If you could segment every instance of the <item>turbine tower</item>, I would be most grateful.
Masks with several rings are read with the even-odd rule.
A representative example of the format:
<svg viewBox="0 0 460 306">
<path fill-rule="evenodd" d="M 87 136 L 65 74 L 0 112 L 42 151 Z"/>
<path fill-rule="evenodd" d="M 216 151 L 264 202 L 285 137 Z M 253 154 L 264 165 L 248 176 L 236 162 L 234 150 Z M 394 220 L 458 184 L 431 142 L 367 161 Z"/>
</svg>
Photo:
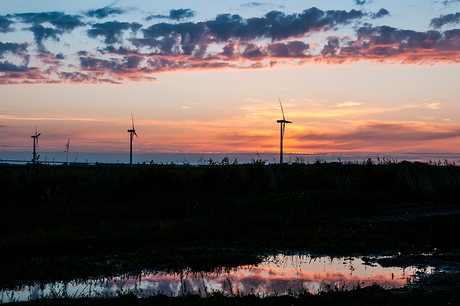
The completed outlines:
<svg viewBox="0 0 460 306">
<path fill-rule="evenodd" d="M 37 134 L 37 129 L 35 125 L 35 135 L 32 135 L 31 138 L 33 138 L 33 158 L 32 160 L 34 164 L 36 163 L 38 158 L 37 157 L 36 147 L 38 147 L 38 137 L 42 134 L 40 133 Z"/>
<path fill-rule="evenodd" d="M 130 133 L 130 166 L 132 166 L 132 149 L 133 135 L 135 135 L 138 139 L 138 136 L 136 132 L 134 127 L 134 123 L 132 111 L 131 110 L 132 120 L 132 129 L 127 131 Z"/>
<path fill-rule="evenodd" d="M 277 120 L 277 122 L 281 124 L 280 127 L 280 165 L 283 165 L 283 141 L 285 129 L 285 124 L 288 123 L 293 123 L 290 121 L 285 120 L 285 117 L 284 112 L 280 98 L 279 99 L 278 97 L 281 108 L 283 119 L 281 120 Z"/>
</svg>

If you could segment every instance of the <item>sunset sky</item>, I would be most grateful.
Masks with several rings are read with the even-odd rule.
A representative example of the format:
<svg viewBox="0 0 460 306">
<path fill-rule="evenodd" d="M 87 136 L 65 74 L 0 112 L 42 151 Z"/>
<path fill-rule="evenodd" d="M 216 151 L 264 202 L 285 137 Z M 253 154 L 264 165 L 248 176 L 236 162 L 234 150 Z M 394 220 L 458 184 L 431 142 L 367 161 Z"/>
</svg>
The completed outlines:
<svg viewBox="0 0 460 306">
<path fill-rule="evenodd" d="M 282 118 L 278 97 L 283 103 L 286 119 L 294 122 L 286 126 L 285 153 L 349 152 L 460 152 L 460 0 L 347 0 L 250 2 L 246 1 L 161 1 L 121 0 L 117 1 L 3 0 L 0 5 L 0 151 L 30 151 L 36 126 L 40 136 L 40 151 L 63 152 L 68 138 L 73 152 L 128 152 L 132 110 L 139 139 L 133 140 L 134 153 L 186 152 L 193 153 L 277 152 L 279 148 L 279 124 L 275 121 Z"/>
</svg>

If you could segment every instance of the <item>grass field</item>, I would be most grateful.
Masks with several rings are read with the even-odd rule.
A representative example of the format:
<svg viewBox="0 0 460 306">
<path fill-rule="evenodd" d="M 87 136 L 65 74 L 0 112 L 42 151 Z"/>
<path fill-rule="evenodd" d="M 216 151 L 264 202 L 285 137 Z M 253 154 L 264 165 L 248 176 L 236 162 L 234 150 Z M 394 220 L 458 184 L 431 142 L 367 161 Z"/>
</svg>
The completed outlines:
<svg viewBox="0 0 460 306">
<path fill-rule="evenodd" d="M 85 168 L 38 165 L 0 167 L 0 190 L 2 197 L 0 204 L 0 285 L 11 287 L 34 281 L 47 281 L 106 276 L 157 268 L 176 269 L 187 267 L 199 270 L 259 262 L 258 255 L 282 249 L 289 250 L 300 249 L 321 254 L 405 254 L 430 251 L 457 254 L 459 249 L 460 167 L 449 162 L 423 163 L 395 162 L 387 160 L 367 161 L 363 163 L 325 163 L 319 160 L 313 164 L 305 164 L 301 159 L 289 165 L 266 165 L 261 159 L 242 166 L 225 159 L 218 162 L 212 160 L 200 167 L 151 164 L 118 168 L 101 167 Z M 209 296 L 198 303 L 213 303 L 222 297 Z M 254 297 L 228 297 L 242 303 Z M 375 293 L 390 299 L 389 294 L 374 287 Z M 182 302 L 191 301 L 196 297 L 182 297 Z M 372 289 L 361 289 L 360 293 L 366 295 Z M 455 293 L 449 293 L 452 299 L 459 298 Z M 266 305 L 273 302 L 263 299 Z"/>
</svg>

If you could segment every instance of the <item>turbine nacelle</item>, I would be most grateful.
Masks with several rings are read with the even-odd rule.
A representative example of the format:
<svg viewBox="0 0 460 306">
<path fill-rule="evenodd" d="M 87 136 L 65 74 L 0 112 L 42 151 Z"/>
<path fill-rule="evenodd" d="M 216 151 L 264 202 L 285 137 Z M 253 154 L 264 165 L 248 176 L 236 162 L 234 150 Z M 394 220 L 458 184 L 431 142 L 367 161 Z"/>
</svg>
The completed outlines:
<svg viewBox="0 0 460 306">
<path fill-rule="evenodd" d="M 132 133 L 138 138 L 139 138 L 135 130 L 133 129 L 132 130 L 128 130 L 126 131 Z"/>
</svg>

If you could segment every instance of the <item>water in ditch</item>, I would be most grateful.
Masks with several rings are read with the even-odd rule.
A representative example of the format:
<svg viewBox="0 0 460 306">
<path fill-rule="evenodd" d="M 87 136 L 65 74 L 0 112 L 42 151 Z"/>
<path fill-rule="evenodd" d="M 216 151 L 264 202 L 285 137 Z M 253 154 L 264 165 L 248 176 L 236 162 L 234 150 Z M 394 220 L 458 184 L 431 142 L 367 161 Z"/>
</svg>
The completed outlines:
<svg viewBox="0 0 460 306">
<path fill-rule="evenodd" d="M 395 267 L 383 267 L 377 264 L 366 264 L 360 257 L 344 257 L 340 258 L 324 257 L 314 257 L 310 255 L 279 255 L 267 256 L 263 262 L 257 265 L 248 265 L 230 269 L 218 269 L 212 272 L 192 272 L 188 268 L 178 273 L 169 273 L 162 271 L 146 271 L 136 276 L 119 276 L 111 278 L 76 280 L 71 282 L 39 283 L 12 290 L 0 290 L 0 303 L 32 300 L 53 295 L 77 297 L 99 295 L 116 295 L 120 292 L 124 293 L 132 291 L 141 296 L 146 296 L 160 293 L 175 296 L 190 292 L 204 295 L 213 291 L 221 291 L 226 294 L 249 293 L 253 292 L 260 295 L 283 294 L 291 292 L 308 291 L 314 294 L 332 288 L 345 288 L 350 290 L 358 286 L 364 287 L 376 284 L 386 288 L 398 288 L 402 287 L 415 278 L 418 273 L 432 273 L 430 268 L 421 269 L 414 267 L 403 268 Z"/>
</svg>

